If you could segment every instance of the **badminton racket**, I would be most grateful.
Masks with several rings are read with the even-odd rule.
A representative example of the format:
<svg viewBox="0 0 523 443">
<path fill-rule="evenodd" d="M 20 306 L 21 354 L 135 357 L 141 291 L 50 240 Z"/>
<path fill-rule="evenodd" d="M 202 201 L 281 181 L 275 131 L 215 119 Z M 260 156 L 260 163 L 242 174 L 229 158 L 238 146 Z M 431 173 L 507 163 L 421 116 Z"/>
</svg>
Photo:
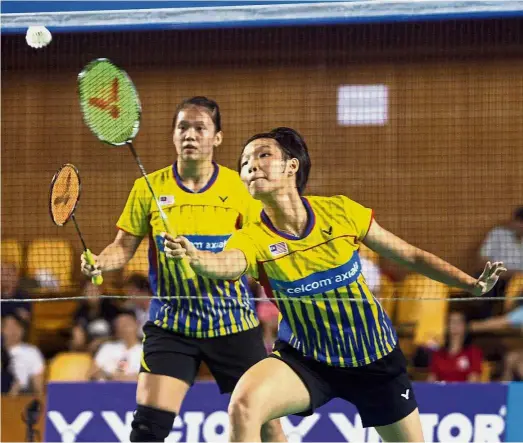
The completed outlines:
<svg viewBox="0 0 523 443">
<path fill-rule="evenodd" d="M 141 117 L 141 103 L 135 86 L 128 74 L 109 60 L 104 58 L 92 60 L 78 75 L 78 85 L 80 104 L 84 120 L 91 131 L 100 141 L 113 146 L 127 146 L 136 162 L 146 182 L 166 231 L 172 234 L 174 231 L 170 228 L 167 216 L 161 206 L 159 202 L 142 163 L 132 143 L 139 130 Z M 179 262 L 183 279 L 190 279 L 196 277 L 186 258 Z"/>
<path fill-rule="evenodd" d="M 73 222 L 82 244 L 87 262 L 91 265 L 95 265 L 95 261 L 91 251 L 87 247 L 75 217 L 75 210 L 80 198 L 81 184 L 79 173 L 77 168 L 71 164 L 64 164 L 54 175 L 51 182 L 49 197 L 49 209 L 52 221 L 58 226 L 63 227 L 71 218 Z M 94 285 L 101 285 L 103 282 L 103 277 L 99 275 L 91 278 Z"/>
</svg>

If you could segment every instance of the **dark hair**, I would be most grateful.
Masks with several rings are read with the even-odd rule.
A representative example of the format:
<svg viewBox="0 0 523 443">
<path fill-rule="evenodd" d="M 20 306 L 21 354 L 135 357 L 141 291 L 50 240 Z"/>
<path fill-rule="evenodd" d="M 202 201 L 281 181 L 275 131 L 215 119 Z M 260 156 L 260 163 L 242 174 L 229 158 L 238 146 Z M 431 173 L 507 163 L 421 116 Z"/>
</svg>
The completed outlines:
<svg viewBox="0 0 523 443">
<path fill-rule="evenodd" d="M 249 138 L 244 144 L 244 148 L 254 140 L 266 138 L 275 140 L 279 145 L 283 153 L 286 160 L 294 158 L 298 159 L 299 163 L 299 168 L 296 177 L 296 184 L 300 195 L 302 195 L 306 187 L 311 167 L 311 162 L 306 142 L 300 134 L 293 129 L 286 127 L 278 127 L 269 132 L 259 133 Z M 243 149 L 238 162 L 238 171 L 241 172 L 241 155 L 243 155 Z"/>
<path fill-rule="evenodd" d="M 523 205 L 515 210 L 513 215 L 514 219 L 519 221 L 523 221 Z"/>
<path fill-rule="evenodd" d="M 172 129 L 174 130 L 179 113 L 185 108 L 191 106 L 196 106 L 205 108 L 209 113 L 214 124 L 216 132 L 221 131 L 221 115 L 219 105 L 213 100 L 203 96 L 196 96 L 191 98 L 183 100 L 177 107 L 174 114 L 172 122 Z"/>
<path fill-rule="evenodd" d="M 448 353 L 450 345 L 450 338 L 448 328 L 448 322 L 451 315 L 456 313 L 461 315 L 463 317 L 465 324 L 465 332 L 463 342 L 463 348 L 466 348 L 472 344 L 472 338 L 470 333 L 469 324 L 469 320 L 465 312 L 455 309 L 449 311 L 447 317 L 447 323 L 444 341 L 444 347 Z"/>
<path fill-rule="evenodd" d="M 144 276 L 138 273 L 133 273 L 126 279 L 124 284 L 126 285 L 130 285 L 134 286 L 140 290 L 141 291 L 149 291 L 150 293 L 150 287 L 148 279 Z"/>
</svg>

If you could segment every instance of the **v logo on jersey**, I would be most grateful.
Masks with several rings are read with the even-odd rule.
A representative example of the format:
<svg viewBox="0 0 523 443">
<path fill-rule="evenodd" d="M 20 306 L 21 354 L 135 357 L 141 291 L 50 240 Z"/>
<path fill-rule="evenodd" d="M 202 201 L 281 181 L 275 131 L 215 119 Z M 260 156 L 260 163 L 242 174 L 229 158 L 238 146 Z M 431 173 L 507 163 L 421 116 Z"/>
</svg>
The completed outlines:
<svg viewBox="0 0 523 443">
<path fill-rule="evenodd" d="M 400 395 L 407 400 L 409 399 L 409 397 L 410 389 L 408 389 L 404 392 L 406 393 L 400 394 Z"/>
<path fill-rule="evenodd" d="M 220 200 L 224 203 L 228 198 L 228 196 L 223 197 L 219 196 Z"/>
<path fill-rule="evenodd" d="M 331 225 L 328 230 L 322 229 L 322 232 L 325 233 L 325 234 L 330 236 L 332 233 L 332 231 L 333 229 Z"/>
</svg>

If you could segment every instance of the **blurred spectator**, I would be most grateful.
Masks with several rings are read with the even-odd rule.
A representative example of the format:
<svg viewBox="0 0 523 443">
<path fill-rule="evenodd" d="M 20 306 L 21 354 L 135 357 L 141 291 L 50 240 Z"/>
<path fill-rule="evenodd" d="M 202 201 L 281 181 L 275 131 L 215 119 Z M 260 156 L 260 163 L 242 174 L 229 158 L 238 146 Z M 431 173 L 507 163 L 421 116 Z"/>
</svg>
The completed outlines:
<svg viewBox="0 0 523 443">
<path fill-rule="evenodd" d="M 362 267 L 362 272 L 368 287 L 375 296 L 379 298 L 380 287 L 381 277 L 381 272 L 380 268 L 376 263 L 369 259 L 362 256 L 360 259 Z"/>
<path fill-rule="evenodd" d="M 512 327 L 519 328 L 523 331 L 523 303 L 519 303 L 516 307 L 506 314 L 489 318 L 483 320 L 473 321 L 470 324 L 470 332 L 488 332 L 505 329 Z M 523 293 L 519 295 L 523 298 Z"/>
<path fill-rule="evenodd" d="M 2 299 L 9 299 L 18 300 L 30 298 L 28 294 L 20 288 L 20 283 L 19 272 L 15 264 L 6 263 L 8 264 L 2 263 L 1 268 L 1 287 Z M 31 318 L 31 302 L 15 301 L 7 303 L 2 303 L 1 316 L 3 317 L 8 315 L 15 314 L 29 322 Z"/>
<path fill-rule="evenodd" d="M 149 318 L 149 311 L 150 299 L 152 295 L 148 279 L 140 274 L 136 273 L 129 276 L 124 285 L 124 289 L 125 295 L 130 296 L 147 297 L 149 298 L 140 298 L 127 300 L 124 305 L 124 309 L 134 311 L 136 316 L 139 328 L 139 337 L 143 337 L 143 332 L 142 328 Z"/>
<path fill-rule="evenodd" d="M 8 353 L 4 346 L 2 342 L 1 351 L 1 390 L 2 394 L 9 393 L 15 381 L 14 376 L 12 372 L 12 366 L 11 359 Z"/>
<path fill-rule="evenodd" d="M 279 318 L 279 310 L 270 300 L 259 302 L 257 306 L 257 314 L 262 327 L 264 344 L 268 353 L 272 352 L 273 345 L 277 337 Z"/>
<path fill-rule="evenodd" d="M 428 381 L 460 382 L 465 381 L 476 382 L 480 380 L 483 356 L 481 349 L 471 344 L 471 340 L 465 315 L 462 312 L 454 311 L 449 313 L 444 347 L 434 352 L 431 359 Z"/>
<path fill-rule="evenodd" d="M 100 381 L 105 380 L 132 381 L 137 380 L 141 362 L 142 352 L 142 347 L 138 337 L 138 325 L 134 311 L 123 311 L 114 319 L 114 327 L 116 340 L 102 344 L 95 356 L 94 362 L 89 374 L 91 379 Z"/>
<path fill-rule="evenodd" d="M 489 318 L 484 320 L 470 322 L 470 328 L 471 332 L 488 332 L 506 329 L 513 327 L 518 328 L 523 332 L 523 303 L 520 302 L 516 307 L 506 314 Z M 505 355 L 502 378 L 503 381 L 523 381 L 523 349 L 516 349 L 509 352 Z M 519 297 L 523 297 L 522 292 Z"/>
<path fill-rule="evenodd" d="M 510 351 L 505 355 L 504 364 L 504 368 L 502 376 L 502 381 L 523 381 L 523 349 L 519 349 Z"/>
<path fill-rule="evenodd" d="M 252 291 L 256 299 L 256 311 L 262 330 L 265 347 L 268 353 L 272 352 L 272 349 L 277 337 L 279 318 L 279 310 L 271 300 L 267 296 L 262 286 L 253 281 L 250 281 Z"/>
<path fill-rule="evenodd" d="M 509 279 L 516 273 L 523 272 L 523 206 L 515 210 L 511 220 L 490 230 L 486 236 L 479 250 L 478 265 L 478 272 L 482 272 L 487 261 L 494 262 L 503 262 L 508 271 L 501 275 L 497 284 L 488 296 L 502 296 L 505 292 Z"/>
<path fill-rule="evenodd" d="M 119 307 L 109 299 L 101 299 L 101 289 L 88 280 L 83 287 L 82 295 L 88 298 L 81 301 L 79 306 L 74 316 L 74 324 L 69 349 L 73 351 L 81 352 L 86 351 L 93 353 L 97 350 L 99 346 L 111 336 L 111 325 L 113 321 L 119 313 Z"/>
<path fill-rule="evenodd" d="M 377 297 L 379 296 L 381 277 L 382 273 L 379 264 L 379 255 L 374 251 L 362 244 L 360 244 L 359 254 L 362 267 L 362 272 L 369 288 L 372 293 Z"/>
<path fill-rule="evenodd" d="M 44 389 L 44 359 L 38 348 L 25 342 L 28 324 L 25 320 L 15 314 L 6 315 L 2 320 L 2 342 L 10 358 L 10 367 L 15 380 L 9 392 L 10 395 L 17 395 L 20 393 L 29 393 L 42 394 Z"/>
</svg>

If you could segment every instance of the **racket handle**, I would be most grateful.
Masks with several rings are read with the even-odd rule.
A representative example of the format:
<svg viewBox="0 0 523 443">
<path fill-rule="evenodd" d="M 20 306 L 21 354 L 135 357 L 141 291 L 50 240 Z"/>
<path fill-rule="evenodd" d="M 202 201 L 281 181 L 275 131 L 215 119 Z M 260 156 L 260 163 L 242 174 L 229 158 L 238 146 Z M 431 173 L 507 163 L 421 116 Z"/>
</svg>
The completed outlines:
<svg viewBox="0 0 523 443">
<path fill-rule="evenodd" d="M 193 270 L 189 264 L 188 260 L 185 258 L 179 262 L 180 267 L 181 275 L 184 280 L 192 279 L 196 277 L 194 270 Z"/>
<path fill-rule="evenodd" d="M 89 249 L 85 249 L 85 256 L 87 261 L 90 265 L 94 265 L 95 263 L 92 253 Z M 98 276 L 93 276 L 91 279 L 92 283 L 98 286 L 102 284 L 103 283 L 103 279 L 102 275 L 96 275 Z"/>
</svg>

